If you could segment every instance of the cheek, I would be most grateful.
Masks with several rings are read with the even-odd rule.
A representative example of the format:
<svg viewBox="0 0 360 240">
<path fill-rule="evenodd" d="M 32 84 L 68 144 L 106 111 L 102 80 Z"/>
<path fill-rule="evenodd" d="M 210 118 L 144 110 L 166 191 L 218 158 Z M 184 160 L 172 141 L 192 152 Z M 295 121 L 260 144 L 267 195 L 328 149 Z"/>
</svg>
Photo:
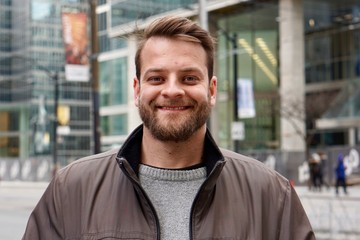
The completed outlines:
<svg viewBox="0 0 360 240">
<path fill-rule="evenodd" d="M 155 99 L 156 99 L 157 95 L 156 91 L 154 91 L 150 89 L 143 89 L 143 90 L 139 92 L 138 99 L 139 103 L 141 100 L 141 103 L 145 104 L 149 104 L 151 102 Z"/>
<path fill-rule="evenodd" d="M 197 90 L 192 92 L 191 94 L 194 99 L 198 99 L 199 101 L 203 100 L 201 101 L 210 101 L 211 97 L 211 93 L 208 87 L 204 86 L 201 86 L 203 87 L 197 89 Z"/>
<path fill-rule="evenodd" d="M 207 102 L 205 103 L 210 103 L 211 99 L 209 94 L 208 93 L 203 91 L 198 91 L 200 92 L 192 92 L 192 93 L 187 95 L 188 97 L 189 98 L 197 102 L 198 103 L 202 103 Z"/>
</svg>

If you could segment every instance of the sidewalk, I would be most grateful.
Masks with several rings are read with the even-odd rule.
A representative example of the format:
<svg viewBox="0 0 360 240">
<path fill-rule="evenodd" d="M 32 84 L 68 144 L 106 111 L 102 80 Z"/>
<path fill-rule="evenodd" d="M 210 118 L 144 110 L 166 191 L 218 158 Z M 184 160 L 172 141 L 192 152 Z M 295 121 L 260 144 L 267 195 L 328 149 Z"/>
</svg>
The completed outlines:
<svg viewBox="0 0 360 240">
<path fill-rule="evenodd" d="M 20 240 L 25 230 L 26 225 L 31 212 L 42 195 L 46 188 L 48 184 L 47 182 L 19 182 L 21 181 L 8 182 L 0 181 L 0 239 L 13 240 Z"/>
<path fill-rule="evenodd" d="M 309 190 L 307 186 L 295 186 L 295 189 L 300 198 L 303 197 L 314 197 L 319 198 L 317 197 L 326 198 L 331 198 L 335 197 L 342 198 L 350 198 L 348 199 L 355 198 L 359 198 L 360 201 L 360 185 L 353 185 L 355 186 L 351 186 L 347 187 L 348 193 L 347 195 L 344 194 L 342 188 L 339 188 L 339 193 L 338 197 L 335 193 L 335 188 L 333 187 L 328 188 L 324 187 L 323 187 L 321 192 L 317 191 Z"/>
<path fill-rule="evenodd" d="M 318 240 L 326 239 L 341 240 L 345 239 L 350 240 L 360 239 L 360 228 L 357 226 L 360 221 L 360 186 L 348 186 L 348 195 L 343 194 L 343 189 L 339 189 L 339 196 L 336 195 L 334 186 L 329 188 L 330 189 L 323 188 L 321 192 L 309 191 L 307 187 L 295 187 L 314 230 L 315 233 Z"/>
<path fill-rule="evenodd" d="M 49 182 L 37 182 L 19 181 L 0 181 L 0 188 L 30 188 L 41 189 L 46 190 L 44 189 L 48 186 Z"/>
</svg>

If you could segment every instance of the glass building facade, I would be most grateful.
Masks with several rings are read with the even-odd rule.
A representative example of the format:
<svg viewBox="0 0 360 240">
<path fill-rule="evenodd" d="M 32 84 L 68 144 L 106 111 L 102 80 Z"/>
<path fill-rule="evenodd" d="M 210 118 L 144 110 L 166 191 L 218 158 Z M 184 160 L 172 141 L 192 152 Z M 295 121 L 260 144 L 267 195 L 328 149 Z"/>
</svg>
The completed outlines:
<svg viewBox="0 0 360 240">
<path fill-rule="evenodd" d="M 127 1 L 120 0 L 116 0 L 111 2 L 111 12 L 110 10 L 111 18 L 111 27 L 118 27 L 125 24 L 131 24 L 135 21 L 140 22 L 147 18 L 155 15 L 168 14 L 172 11 L 184 8 L 190 8 L 199 1 L 195 0 L 152 0 L 148 1 L 140 0 L 125 0 Z"/>
<path fill-rule="evenodd" d="M 109 5 L 106 1 L 98 1 L 97 16 L 99 55 L 98 59 L 99 65 L 99 82 L 100 114 L 101 136 L 101 147 L 102 151 L 121 145 L 129 132 L 128 125 L 129 120 L 128 107 L 129 103 L 128 99 L 130 93 L 128 88 L 129 88 L 130 79 L 128 77 L 128 63 L 129 59 L 128 54 L 128 40 L 125 38 L 111 38 L 108 33 L 110 12 Z"/>
<path fill-rule="evenodd" d="M 50 175 L 54 159 L 56 159 L 56 163 L 63 166 L 79 158 L 92 153 L 92 127 L 91 114 L 92 110 L 91 97 L 91 81 L 85 82 L 70 82 L 65 79 L 64 69 L 65 61 L 61 19 L 61 12 L 89 12 L 88 1 L 82 0 L 53 1 L 35 0 L 0 0 L 0 7 L 0 106 L 0 170 L 2 179 L 46 179 Z M 63 117 L 59 111 L 65 108 L 66 115 L 65 126 L 58 127 L 56 140 L 54 132 L 55 110 L 55 88 L 58 84 L 58 107 L 59 126 Z M 54 158 L 54 145 L 56 141 L 56 157 Z"/>
<path fill-rule="evenodd" d="M 217 38 L 217 73 L 219 80 L 219 96 L 212 128 L 220 145 L 236 149 L 248 150 L 257 149 L 280 149 L 282 138 L 281 119 L 285 113 L 281 103 L 280 89 L 283 81 L 279 64 L 287 59 L 280 59 L 281 37 L 279 26 L 284 19 L 280 19 L 280 6 L 282 1 L 240 1 L 236 3 L 225 3 L 221 1 L 212 0 L 207 2 L 210 32 Z M 304 56 L 304 71 L 304 101 L 298 105 L 304 105 L 304 111 L 295 103 L 292 110 L 288 110 L 288 116 L 299 115 L 307 128 L 305 137 L 300 132 L 298 137 L 303 138 L 307 146 L 332 145 L 345 145 L 350 142 L 359 143 L 358 127 L 349 125 L 343 128 L 324 129 L 319 119 L 357 116 L 359 109 L 356 101 L 359 97 L 357 92 L 359 69 L 358 53 L 359 3 L 353 0 L 342 1 L 341 5 L 338 1 L 320 1 L 304 0 L 299 2 L 302 9 Z M 128 53 L 135 49 L 126 46 L 126 36 L 145 26 L 153 17 L 168 14 L 186 16 L 196 20 L 198 13 L 198 1 L 167 1 L 163 0 L 139 1 L 103 1 L 98 5 L 99 36 L 100 42 L 106 43 L 101 49 L 105 52 L 112 52 L 113 46 L 124 47 Z M 256 116 L 249 118 L 237 116 L 236 109 L 241 102 L 235 102 L 234 90 L 238 80 L 250 80 L 252 84 Z M 245 137 L 237 147 L 231 136 L 231 125 L 232 121 L 243 121 L 246 131 Z M 107 94 L 109 82 L 105 79 L 102 94 Z M 349 140 L 349 129 L 355 132 L 354 139 Z M 126 94 L 126 86 L 121 84 L 121 95 Z M 133 77 L 121 74 L 128 82 Z M 112 41 L 120 42 L 120 38 L 124 40 L 123 44 L 116 44 Z M 131 54 L 124 54 L 121 58 L 131 57 Z M 105 100 L 102 106 L 107 106 Z M 351 99 L 346 98 L 350 93 Z"/>
<path fill-rule="evenodd" d="M 216 28 L 218 45 L 217 56 L 217 75 L 219 80 L 218 87 L 219 95 L 225 97 L 218 99 L 217 106 L 217 114 L 219 118 L 218 124 L 219 126 L 218 139 L 221 145 L 238 150 L 279 148 L 279 117 L 277 113 L 279 96 L 278 97 L 279 80 L 278 47 L 279 49 L 278 37 L 279 31 L 276 19 L 278 14 L 278 8 L 276 4 L 269 3 L 265 6 L 237 6 L 231 10 L 235 14 L 231 14 L 222 11 L 214 12 L 210 17 L 213 21 Z M 235 97 L 234 90 L 235 86 L 238 86 L 238 80 L 247 80 L 252 82 L 252 89 L 254 96 L 254 101 L 255 115 L 247 117 L 237 113 L 238 109 L 242 103 L 240 99 Z M 239 121 L 244 122 L 245 134 L 244 138 L 240 143 L 238 147 L 233 142 L 231 135 L 231 123 Z"/>
<path fill-rule="evenodd" d="M 333 145 L 353 145 L 360 144 L 360 133 L 359 129 L 360 125 L 360 59 L 360 2 L 348 0 L 341 3 L 337 1 L 304 1 L 305 11 L 304 15 L 306 64 L 305 69 L 307 90 L 307 124 L 310 134 L 311 145 L 315 146 L 320 145 L 326 146 Z"/>
</svg>

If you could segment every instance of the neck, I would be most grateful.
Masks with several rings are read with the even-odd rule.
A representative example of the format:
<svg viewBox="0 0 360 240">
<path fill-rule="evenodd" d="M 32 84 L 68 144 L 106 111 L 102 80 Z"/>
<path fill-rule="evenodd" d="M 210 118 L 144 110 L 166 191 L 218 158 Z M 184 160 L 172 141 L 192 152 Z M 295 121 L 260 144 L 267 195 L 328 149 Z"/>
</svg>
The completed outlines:
<svg viewBox="0 0 360 240">
<path fill-rule="evenodd" d="M 173 169 L 184 168 L 197 164 L 201 163 L 202 159 L 203 150 L 204 144 L 204 139 L 206 131 L 206 125 L 205 125 L 191 136 L 188 140 L 180 142 L 170 141 L 166 141 L 166 142 L 155 139 L 146 127 L 144 127 L 142 143 L 141 158 L 141 162 L 148 165 L 161 168 Z"/>
</svg>

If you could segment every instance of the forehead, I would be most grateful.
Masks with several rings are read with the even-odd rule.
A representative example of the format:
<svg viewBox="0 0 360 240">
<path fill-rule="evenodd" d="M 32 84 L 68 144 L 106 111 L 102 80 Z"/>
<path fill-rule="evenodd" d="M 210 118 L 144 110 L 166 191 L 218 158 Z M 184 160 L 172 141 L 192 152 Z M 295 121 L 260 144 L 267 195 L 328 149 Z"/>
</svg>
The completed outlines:
<svg viewBox="0 0 360 240">
<path fill-rule="evenodd" d="M 186 45 L 201 49 L 205 51 L 200 43 L 196 41 L 191 38 L 183 36 L 176 36 L 172 37 L 166 36 L 152 36 L 144 42 L 144 44 L 143 48 L 147 48 L 147 46 L 151 46 L 160 44 L 171 45 Z"/>
<path fill-rule="evenodd" d="M 145 43 L 141 52 L 141 56 L 140 56 L 142 64 L 148 63 L 152 61 L 156 58 L 166 58 L 169 60 L 186 60 L 193 61 L 205 66 L 207 62 L 206 58 L 206 53 L 204 49 L 201 44 L 196 42 L 183 40 L 178 38 L 160 37 L 150 37 Z"/>
</svg>

